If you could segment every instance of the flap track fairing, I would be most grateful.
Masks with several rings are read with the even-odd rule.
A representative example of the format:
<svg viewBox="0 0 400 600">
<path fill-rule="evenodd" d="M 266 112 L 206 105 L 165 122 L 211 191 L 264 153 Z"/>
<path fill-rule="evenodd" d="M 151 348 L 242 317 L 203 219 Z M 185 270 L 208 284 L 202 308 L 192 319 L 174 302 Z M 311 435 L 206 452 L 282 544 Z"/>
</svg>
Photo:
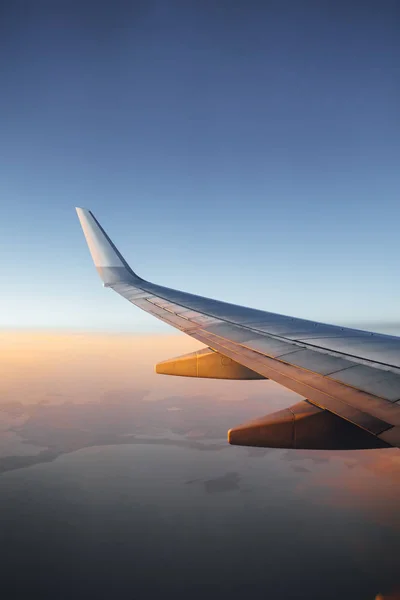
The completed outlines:
<svg viewBox="0 0 400 600">
<path fill-rule="evenodd" d="M 156 365 L 156 372 L 159 374 L 192 377 L 223 379 L 240 380 L 265 379 L 265 377 L 210 348 L 206 348 L 201 350 L 164 361 Z"/>
</svg>

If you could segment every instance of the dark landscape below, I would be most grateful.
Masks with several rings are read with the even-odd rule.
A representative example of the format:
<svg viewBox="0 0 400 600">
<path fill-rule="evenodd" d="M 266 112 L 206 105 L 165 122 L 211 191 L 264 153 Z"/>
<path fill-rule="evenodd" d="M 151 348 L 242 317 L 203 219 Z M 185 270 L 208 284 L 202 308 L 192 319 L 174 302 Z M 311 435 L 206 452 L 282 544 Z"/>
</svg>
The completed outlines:
<svg viewBox="0 0 400 600">
<path fill-rule="evenodd" d="M 93 358 L 90 335 L 73 338 L 60 334 L 49 341 L 39 336 L 28 339 L 19 334 L 30 357 L 29 343 L 38 347 L 31 371 L 24 369 L 31 386 L 24 398 L 18 397 L 18 368 L 10 349 L 0 411 L 0 495 L 2 555 L 2 584 L 6 598 L 153 598 L 157 597 L 268 598 L 374 599 L 379 594 L 394 594 L 399 583 L 400 520 L 398 502 L 400 487 L 400 460 L 397 450 L 353 452 L 292 451 L 231 447 L 225 439 L 228 427 L 294 401 L 291 395 L 270 382 L 233 386 L 228 382 L 164 379 L 152 372 L 159 346 L 133 337 L 130 361 L 136 351 L 146 355 L 140 371 L 129 372 L 119 384 L 118 366 L 126 352 L 127 338 L 96 339 L 97 357 Z M 47 390 L 38 391 L 43 381 L 36 376 L 46 363 Z M 77 379 L 89 399 L 74 391 Z M 108 344 L 114 344 L 115 362 L 108 357 Z M 169 342 L 172 350 L 183 343 L 180 337 Z M 14 349 L 22 365 L 21 347 Z M 93 380 L 91 370 L 97 368 L 100 375 Z M 72 346 L 74 358 L 65 359 Z M 46 358 L 50 343 L 53 359 Z"/>
</svg>

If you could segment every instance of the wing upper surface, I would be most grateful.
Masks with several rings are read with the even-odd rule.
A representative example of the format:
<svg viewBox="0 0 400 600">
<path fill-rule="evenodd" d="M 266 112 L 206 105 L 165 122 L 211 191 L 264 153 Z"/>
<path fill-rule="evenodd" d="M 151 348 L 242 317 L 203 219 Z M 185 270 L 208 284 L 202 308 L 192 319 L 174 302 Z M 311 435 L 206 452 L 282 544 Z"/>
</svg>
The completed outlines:
<svg viewBox="0 0 400 600">
<path fill-rule="evenodd" d="M 400 446 L 400 338 L 300 319 L 214 300 L 150 283 L 138 277 L 126 262 L 89 210 L 77 209 L 94 262 L 103 282 L 132 303 L 158 318 L 267 378 L 271 379 L 300 394 L 317 406 L 326 409 L 394 446 Z"/>
</svg>

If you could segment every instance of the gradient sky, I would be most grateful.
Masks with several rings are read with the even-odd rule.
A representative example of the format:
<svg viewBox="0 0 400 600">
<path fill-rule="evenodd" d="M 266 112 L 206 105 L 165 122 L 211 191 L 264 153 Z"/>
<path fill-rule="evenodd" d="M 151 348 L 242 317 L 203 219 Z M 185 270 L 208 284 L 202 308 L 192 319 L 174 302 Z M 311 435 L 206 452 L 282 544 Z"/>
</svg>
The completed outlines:
<svg viewBox="0 0 400 600">
<path fill-rule="evenodd" d="M 336 323 L 398 322 L 400 183 L 399 4 L 394 0 L 363 2 L 264 2 L 206 1 L 80 2 L 7 0 L 1 4 L 0 25 L 0 203 L 1 326 L 111 330 L 170 331 L 167 327 L 102 287 L 91 261 L 73 208 L 77 205 L 91 208 L 134 269 L 145 278 L 180 289 L 272 311 Z"/>
</svg>

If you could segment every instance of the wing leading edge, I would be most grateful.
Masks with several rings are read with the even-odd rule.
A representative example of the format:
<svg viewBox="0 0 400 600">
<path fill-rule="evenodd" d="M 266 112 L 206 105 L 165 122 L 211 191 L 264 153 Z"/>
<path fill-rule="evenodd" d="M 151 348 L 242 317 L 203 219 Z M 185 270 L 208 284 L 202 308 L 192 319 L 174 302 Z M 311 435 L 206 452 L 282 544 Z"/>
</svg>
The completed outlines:
<svg viewBox="0 0 400 600">
<path fill-rule="evenodd" d="M 276 447 L 343 448 L 368 448 L 393 446 L 400 447 L 400 338 L 329 325 L 239 306 L 183 292 L 151 283 L 138 276 L 131 268 L 91 212 L 77 207 L 77 213 L 96 268 L 105 286 L 109 287 L 140 308 L 205 344 L 210 350 L 222 357 L 218 377 L 226 377 L 227 373 L 236 373 L 232 378 L 262 378 L 270 378 L 307 399 L 289 410 L 276 413 L 230 430 L 228 438 L 232 444 Z M 211 355 L 213 374 L 219 359 Z M 231 361 L 231 367 L 222 369 L 223 361 Z M 245 369 L 238 377 L 240 365 Z"/>
</svg>

